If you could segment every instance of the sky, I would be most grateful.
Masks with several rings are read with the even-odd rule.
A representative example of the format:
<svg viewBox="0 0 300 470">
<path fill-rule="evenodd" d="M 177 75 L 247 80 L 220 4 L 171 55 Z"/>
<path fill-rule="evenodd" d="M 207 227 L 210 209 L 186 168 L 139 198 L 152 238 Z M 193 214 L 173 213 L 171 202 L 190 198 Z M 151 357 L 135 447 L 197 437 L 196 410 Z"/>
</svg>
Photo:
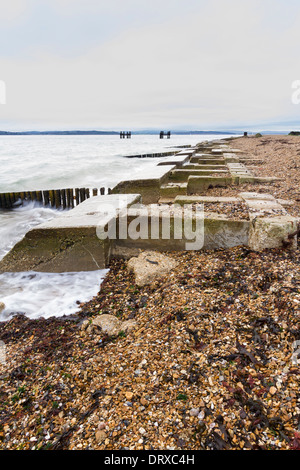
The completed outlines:
<svg viewBox="0 0 300 470">
<path fill-rule="evenodd" d="M 0 5 L 0 130 L 88 129 L 125 130 L 153 128 L 203 130 L 271 128 L 277 130 L 300 127 L 300 68 L 299 54 L 300 34 L 300 0 L 138 0 L 11 0 Z"/>
</svg>

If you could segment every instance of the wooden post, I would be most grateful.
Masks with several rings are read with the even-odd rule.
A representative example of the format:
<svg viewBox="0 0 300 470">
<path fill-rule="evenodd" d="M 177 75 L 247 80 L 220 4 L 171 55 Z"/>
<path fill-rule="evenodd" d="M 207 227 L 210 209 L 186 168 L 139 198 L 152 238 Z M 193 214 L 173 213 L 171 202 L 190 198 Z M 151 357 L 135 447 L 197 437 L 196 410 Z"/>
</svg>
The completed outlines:
<svg viewBox="0 0 300 470">
<path fill-rule="evenodd" d="M 66 196 L 66 189 L 62 189 L 61 192 L 61 196 L 63 209 L 66 209 L 67 205 Z"/>
<path fill-rule="evenodd" d="M 105 195 L 105 188 L 103 187 L 101 188 L 100 189 L 100 195 Z"/>
<path fill-rule="evenodd" d="M 20 192 L 20 197 L 23 205 L 23 201 L 25 200 L 25 193 L 24 192 Z"/>
<path fill-rule="evenodd" d="M 5 192 L 3 195 L 3 208 L 6 209 L 7 209 L 7 200 Z"/>
<path fill-rule="evenodd" d="M 72 190 L 68 189 L 70 188 L 66 189 L 66 202 L 67 208 L 71 207 L 71 202 L 73 198 L 73 194 L 71 195 L 70 191 Z"/>
<path fill-rule="evenodd" d="M 85 188 L 80 188 L 80 202 L 83 202 L 85 199 Z"/>
<path fill-rule="evenodd" d="M 36 193 L 37 197 L 37 201 L 43 205 L 43 202 L 42 191 L 37 191 Z"/>
<path fill-rule="evenodd" d="M 75 188 L 75 194 L 76 204 L 77 206 L 80 202 L 80 195 L 79 188 Z"/>
<path fill-rule="evenodd" d="M 44 200 L 44 204 L 45 206 L 49 206 L 50 202 L 50 197 L 49 192 L 48 190 L 44 190 L 43 193 Z"/>
<path fill-rule="evenodd" d="M 98 190 L 99 189 L 95 188 L 93 190 L 93 196 L 97 196 L 98 194 Z"/>
<path fill-rule="evenodd" d="M 31 193 L 30 191 L 30 200 L 34 202 L 35 202 L 37 198 L 36 197 L 36 192 L 32 191 Z"/>
<path fill-rule="evenodd" d="M 70 207 L 74 208 L 74 202 L 73 189 L 70 189 L 70 188 L 66 190 L 67 192 L 67 207 L 70 208 Z"/>
<path fill-rule="evenodd" d="M 54 207 L 55 205 L 55 201 L 54 192 L 53 190 L 49 190 L 49 196 L 51 207 Z"/>
</svg>

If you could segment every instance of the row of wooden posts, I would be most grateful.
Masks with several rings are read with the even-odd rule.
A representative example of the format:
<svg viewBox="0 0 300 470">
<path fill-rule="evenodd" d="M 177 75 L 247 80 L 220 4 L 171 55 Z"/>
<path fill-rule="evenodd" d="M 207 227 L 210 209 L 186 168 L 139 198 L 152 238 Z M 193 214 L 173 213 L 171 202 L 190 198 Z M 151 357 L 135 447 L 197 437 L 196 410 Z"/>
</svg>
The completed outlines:
<svg viewBox="0 0 300 470">
<path fill-rule="evenodd" d="M 85 200 L 93 196 L 103 195 L 111 193 L 111 189 L 102 187 L 93 189 L 85 188 L 75 188 L 47 190 L 20 192 L 0 193 L 0 209 L 11 209 L 19 204 L 22 205 L 25 201 L 30 202 L 31 201 L 38 202 L 42 205 L 59 209 L 60 208 L 66 209 L 73 208 Z"/>
<path fill-rule="evenodd" d="M 121 132 L 120 133 L 120 138 L 126 138 L 124 137 L 131 138 L 131 131 L 127 132 L 123 131 Z"/>
<path fill-rule="evenodd" d="M 131 131 L 122 131 L 120 132 L 120 136 L 121 140 L 122 138 L 124 139 L 125 137 L 130 139 L 131 137 Z M 171 134 L 171 131 L 166 132 L 162 131 L 161 131 L 159 135 L 161 139 L 165 136 L 168 138 L 170 138 Z"/>
</svg>

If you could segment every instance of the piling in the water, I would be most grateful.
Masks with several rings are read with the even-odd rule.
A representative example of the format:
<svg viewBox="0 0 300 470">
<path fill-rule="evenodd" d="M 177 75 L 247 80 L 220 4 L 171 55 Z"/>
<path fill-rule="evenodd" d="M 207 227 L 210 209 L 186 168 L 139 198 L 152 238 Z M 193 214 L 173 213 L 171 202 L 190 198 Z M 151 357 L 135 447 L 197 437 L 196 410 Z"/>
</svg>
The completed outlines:
<svg viewBox="0 0 300 470">
<path fill-rule="evenodd" d="M 120 137 L 121 139 L 126 137 L 130 139 L 131 137 L 131 131 L 127 132 L 123 131 L 120 132 Z"/>
<path fill-rule="evenodd" d="M 160 139 L 164 138 L 165 136 L 169 139 L 171 136 L 171 132 L 169 131 L 165 133 L 166 132 L 162 131 L 160 133 Z"/>
</svg>

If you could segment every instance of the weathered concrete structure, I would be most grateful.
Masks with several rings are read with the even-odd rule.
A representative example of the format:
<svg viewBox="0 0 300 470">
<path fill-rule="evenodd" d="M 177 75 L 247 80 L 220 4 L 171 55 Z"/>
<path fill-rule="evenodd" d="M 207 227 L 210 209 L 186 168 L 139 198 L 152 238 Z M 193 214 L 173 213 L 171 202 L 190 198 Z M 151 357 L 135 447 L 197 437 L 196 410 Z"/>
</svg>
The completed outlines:
<svg viewBox="0 0 300 470">
<path fill-rule="evenodd" d="M 28 232 L 25 236 L 0 262 L 0 272 L 20 272 L 24 271 L 53 272 L 66 272 L 87 271 L 105 268 L 108 264 L 110 257 L 112 240 L 106 239 L 101 240 L 97 235 L 97 230 L 105 229 L 110 221 L 115 218 L 118 211 L 133 204 L 140 202 L 140 195 L 108 195 L 106 196 L 98 196 L 87 200 L 70 211 L 66 211 L 62 215 L 40 225 Z"/>
<path fill-rule="evenodd" d="M 276 178 L 262 178 L 255 175 L 255 166 L 248 167 L 247 164 L 259 162 L 249 158 L 241 152 L 230 148 L 229 141 L 216 141 L 189 148 L 167 157 L 153 169 L 130 180 L 122 181 L 112 190 L 112 194 L 90 198 L 73 209 L 65 212 L 60 216 L 29 231 L 26 235 L 0 262 L 0 272 L 31 270 L 49 272 L 63 272 L 101 269 L 107 266 L 112 256 L 127 258 L 138 255 L 141 250 L 162 251 L 186 250 L 191 240 L 183 230 L 179 235 L 177 231 L 180 224 L 183 229 L 183 219 L 193 228 L 197 227 L 196 208 L 203 204 L 247 205 L 246 217 L 233 218 L 215 210 L 205 211 L 203 222 L 203 243 L 198 243 L 195 249 L 216 249 L 244 245 L 257 251 L 267 248 L 281 247 L 285 239 L 296 230 L 298 220 L 288 214 L 289 201 L 276 200 L 271 194 L 238 191 L 239 184 L 248 183 L 255 184 L 276 182 Z M 206 195 L 210 187 L 231 187 L 236 189 L 236 197 L 213 197 Z M 130 229 L 137 228 L 139 223 L 142 228 L 139 237 L 130 236 Z M 184 207 L 191 207 L 194 211 L 183 218 Z M 297 241 L 295 236 L 288 248 L 295 249 Z M 114 237 L 110 232 L 108 237 L 109 226 L 115 230 Z M 162 231 L 168 225 L 169 233 Z M 151 231 L 156 223 L 156 232 Z M 98 233 L 107 234 L 102 238 Z"/>
<path fill-rule="evenodd" d="M 140 175 L 137 179 L 122 181 L 113 188 L 112 193 L 115 194 L 140 194 L 142 198 L 143 203 L 148 204 L 155 203 L 159 201 L 160 195 L 160 186 L 166 182 L 168 178 L 170 171 L 177 167 L 174 165 L 168 165 L 164 166 L 157 166 L 145 174 Z"/>
</svg>

